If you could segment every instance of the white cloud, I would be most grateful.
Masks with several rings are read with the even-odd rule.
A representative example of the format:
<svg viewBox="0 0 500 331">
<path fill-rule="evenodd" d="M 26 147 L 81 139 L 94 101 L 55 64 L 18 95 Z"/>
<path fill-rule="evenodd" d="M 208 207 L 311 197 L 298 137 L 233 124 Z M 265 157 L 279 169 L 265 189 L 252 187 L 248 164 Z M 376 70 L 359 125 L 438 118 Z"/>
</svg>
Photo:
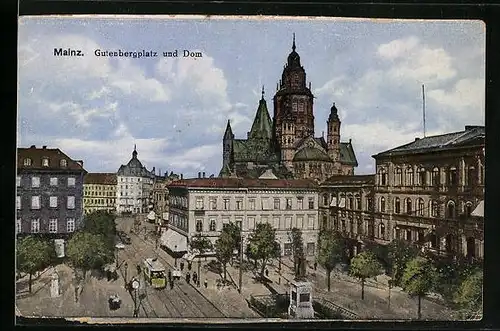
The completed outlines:
<svg viewBox="0 0 500 331">
<path fill-rule="evenodd" d="M 472 79 L 466 78 L 458 81 L 452 88 L 447 90 L 443 89 L 435 89 L 428 92 L 429 97 L 435 100 L 439 104 L 450 109 L 458 115 L 463 116 L 468 118 L 473 117 L 484 120 L 485 96 L 485 83 L 483 79 Z"/>
<path fill-rule="evenodd" d="M 389 59 L 393 59 L 401 57 L 407 56 L 410 51 L 414 50 L 419 43 L 418 38 L 413 36 L 403 39 L 395 40 L 385 44 L 380 45 L 377 51 L 378 55 Z"/>
<path fill-rule="evenodd" d="M 211 159 L 219 159 L 221 152 L 222 148 L 221 144 L 214 144 L 210 145 L 203 145 L 188 149 L 183 151 L 168 158 L 167 162 L 175 168 L 195 170 L 197 169 L 201 170 L 205 170 L 207 165 L 207 161 Z"/>
</svg>

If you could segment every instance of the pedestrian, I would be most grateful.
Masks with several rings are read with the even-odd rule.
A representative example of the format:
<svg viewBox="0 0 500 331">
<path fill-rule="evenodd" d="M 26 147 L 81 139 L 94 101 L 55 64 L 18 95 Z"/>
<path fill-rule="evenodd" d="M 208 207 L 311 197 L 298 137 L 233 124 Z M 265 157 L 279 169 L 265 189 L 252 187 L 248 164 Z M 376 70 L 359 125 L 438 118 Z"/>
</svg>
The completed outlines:
<svg viewBox="0 0 500 331">
<path fill-rule="evenodd" d="M 184 267 L 184 262 L 181 261 L 180 264 L 180 270 L 183 271 Z"/>
<path fill-rule="evenodd" d="M 314 269 L 316 272 L 317 268 L 317 262 L 315 262 L 314 265 Z"/>
<path fill-rule="evenodd" d="M 172 280 L 172 273 L 170 269 L 168 272 L 168 281 L 171 282 Z"/>
<path fill-rule="evenodd" d="M 191 276 L 189 272 L 187 272 L 186 275 L 186 281 L 189 285 L 190 281 Z"/>
<path fill-rule="evenodd" d="M 269 275 L 269 272 L 267 268 L 266 267 L 265 272 L 266 277 L 270 276 Z"/>
<path fill-rule="evenodd" d="M 111 279 L 111 272 L 108 268 L 105 272 L 106 274 L 106 276 L 108 283 Z"/>
<path fill-rule="evenodd" d="M 174 280 L 170 281 L 170 288 L 173 289 L 174 285 Z"/>
<path fill-rule="evenodd" d="M 196 285 L 197 284 L 198 278 L 198 274 L 197 276 L 196 270 L 193 274 L 193 281 Z"/>
<path fill-rule="evenodd" d="M 140 274 L 141 272 L 141 268 L 140 264 L 137 264 L 136 269 L 137 269 L 137 273 Z"/>
<path fill-rule="evenodd" d="M 208 287 L 208 283 L 206 279 L 204 282 L 205 289 L 206 288 Z"/>
</svg>

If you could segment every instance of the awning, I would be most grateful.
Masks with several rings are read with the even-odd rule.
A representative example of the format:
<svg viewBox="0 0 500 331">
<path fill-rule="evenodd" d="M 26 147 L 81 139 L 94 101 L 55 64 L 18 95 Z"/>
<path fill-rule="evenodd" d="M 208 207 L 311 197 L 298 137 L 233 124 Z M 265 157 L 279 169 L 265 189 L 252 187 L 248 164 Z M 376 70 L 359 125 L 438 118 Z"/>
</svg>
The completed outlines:
<svg viewBox="0 0 500 331">
<path fill-rule="evenodd" d="M 484 217 L 484 201 L 480 201 L 480 202 L 474 210 L 473 212 L 472 210 L 471 216 L 482 217 Z"/>
<path fill-rule="evenodd" d="M 160 239 L 161 245 L 165 246 L 170 250 L 174 252 L 187 252 L 187 237 L 171 229 L 167 229 L 167 231 L 163 232 Z"/>
<path fill-rule="evenodd" d="M 147 215 L 148 220 L 154 221 L 156 217 L 156 215 L 154 211 L 151 211 L 148 215 L 148 217 Z"/>
</svg>

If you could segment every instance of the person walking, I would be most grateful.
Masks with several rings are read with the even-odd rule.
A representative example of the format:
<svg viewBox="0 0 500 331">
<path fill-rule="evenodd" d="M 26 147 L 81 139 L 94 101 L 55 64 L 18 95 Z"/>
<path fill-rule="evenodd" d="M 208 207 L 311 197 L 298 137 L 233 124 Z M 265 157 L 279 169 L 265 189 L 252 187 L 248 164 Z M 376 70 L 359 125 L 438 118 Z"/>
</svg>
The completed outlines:
<svg viewBox="0 0 500 331">
<path fill-rule="evenodd" d="M 206 279 L 204 282 L 204 287 L 207 288 L 208 287 L 208 283 Z"/>
<path fill-rule="evenodd" d="M 171 282 L 172 282 L 172 273 L 170 269 L 168 271 L 168 281 Z"/>
<path fill-rule="evenodd" d="M 186 275 L 186 281 L 189 285 L 190 281 L 191 276 L 189 272 L 187 272 Z"/>
<path fill-rule="evenodd" d="M 196 272 L 196 270 L 193 274 L 193 282 L 199 286 L 198 280 L 198 276 Z"/>
<path fill-rule="evenodd" d="M 183 271 L 184 267 L 184 263 L 182 260 L 180 263 L 180 270 Z"/>
<path fill-rule="evenodd" d="M 314 262 L 314 269 L 316 272 L 317 268 L 317 264 L 318 266 L 317 262 Z"/>
<path fill-rule="evenodd" d="M 192 267 L 192 263 L 190 262 L 188 262 L 188 270 L 191 271 Z"/>
</svg>

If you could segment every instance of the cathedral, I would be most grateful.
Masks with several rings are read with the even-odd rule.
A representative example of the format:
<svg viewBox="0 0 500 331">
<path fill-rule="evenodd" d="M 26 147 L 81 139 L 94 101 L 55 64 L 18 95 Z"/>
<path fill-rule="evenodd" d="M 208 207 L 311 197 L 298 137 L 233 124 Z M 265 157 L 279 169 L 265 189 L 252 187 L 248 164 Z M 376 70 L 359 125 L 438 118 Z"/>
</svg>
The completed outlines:
<svg viewBox="0 0 500 331">
<path fill-rule="evenodd" d="M 292 51 L 289 55 L 273 99 L 274 114 L 271 121 L 263 89 L 253 124 L 245 139 L 235 139 L 229 120 L 223 138 L 223 162 L 220 177 L 260 178 L 263 173 L 267 176 L 271 173 L 278 178 L 304 178 L 315 179 L 321 182 L 334 175 L 354 175 L 354 168 L 358 165 L 351 142 L 340 142 L 340 127 L 341 123 L 335 103 L 331 108 L 327 123 L 327 136 L 315 137 L 313 102 L 314 97 L 311 91 L 311 83 L 306 86 L 306 73 L 300 62 L 300 56 L 296 51 L 295 36 L 293 37 Z"/>
</svg>

